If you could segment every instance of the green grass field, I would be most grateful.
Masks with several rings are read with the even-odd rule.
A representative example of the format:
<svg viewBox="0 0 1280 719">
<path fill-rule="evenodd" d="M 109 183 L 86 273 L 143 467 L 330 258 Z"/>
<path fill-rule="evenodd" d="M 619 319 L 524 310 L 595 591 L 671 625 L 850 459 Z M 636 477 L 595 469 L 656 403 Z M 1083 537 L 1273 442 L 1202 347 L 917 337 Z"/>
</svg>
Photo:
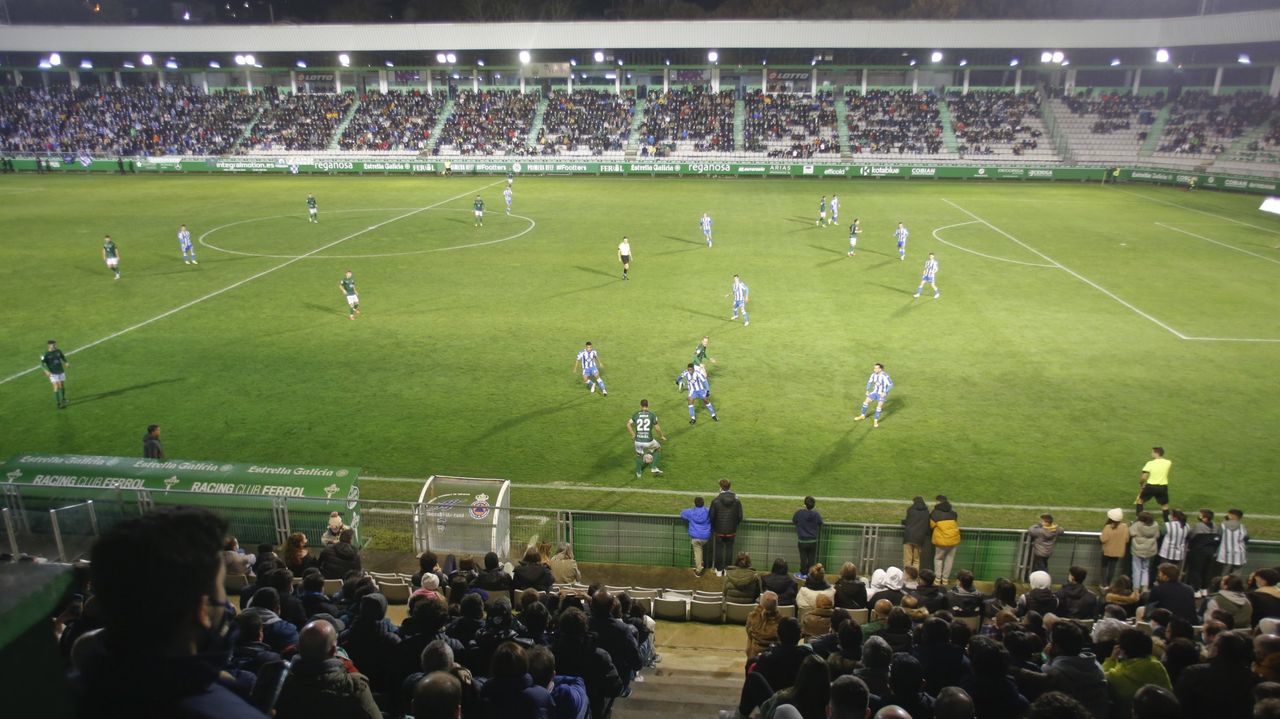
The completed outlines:
<svg viewBox="0 0 1280 719">
<path fill-rule="evenodd" d="M 626 491 L 653 488 L 706 493 L 725 476 L 743 493 L 891 499 L 945 492 L 961 505 L 963 524 L 1027 526 L 1044 506 L 1068 518 L 1068 528 L 1094 529 L 1102 517 L 1071 508 L 1130 506 L 1149 447 L 1161 443 L 1174 463 L 1172 494 L 1178 506 L 1242 507 L 1256 536 L 1280 528 L 1277 516 L 1275 432 L 1280 423 L 1280 298 L 1272 287 L 1280 271 L 1280 220 L 1259 214 L 1255 196 L 1125 186 L 829 180 L 585 179 L 519 178 L 514 217 L 503 216 L 500 178 L 176 177 L 8 177 L 0 178 L 0 257 L 9 281 L 0 355 L 0 456 L 24 450 L 136 455 L 146 424 L 160 422 L 169 455 L 182 458 L 359 465 L 367 475 L 421 478 L 433 473 L 511 478 L 517 505 L 671 512 L 685 498 Z M 634 479 L 625 423 L 643 396 L 649 398 L 668 436 L 663 478 Z M 704 333 L 711 337 L 713 397 L 722 420 L 689 426 L 684 398 L 672 382 Z M 872 362 L 883 362 L 896 383 L 881 428 L 853 422 Z M 56 411 L 46 378 L 33 368 L 50 336 L 70 353 L 68 410 Z M 840 194 L 843 226 L 858 215 L 864 230 L 856 258 L 849 258 L 845 227 L 814 227 L 817 199 Z M 599 350 L 610 395 L 589 394 L 572 369 L 575 353 L 587 339 Z M 900 506 L 848 501 L 823 505 L 829 517 L 854 520 L 896 519 Z M 751 326 L 730 322 L 729 285 L 736 272 L 751 286 Z M 941 300 L 911 298 L 928 251 L 939 255 Z M 338 281 L 349 267 L 358 279 L 363 315 L 349 322 Z M 199 267 L 182 265 L 174 233 L 184 221 L 200 241 Z M 123 279 L 115 282 L 99 256 L 104 232 L 121 245 Z M 407 499 L 416 485 L 366 483 L 365 497 Z M 631 282 L 620 281 L 616 244 L 629 234 L 635 256 Z M 746 506 L 753 515 L 789 516 L 794 503 L 756 499 Z M 898 260 L 891 231 L 899 219 L 912 231 L 906 262 Z M 706 248 L 696 222 L 703 210 L 715 218 L 715 248 Z M 489 203 L 486 227 L 474 229 L 469 209 L 476 193 Z M 320 225 L 306 222 L 306 193 L 319 198 Z"/>
</svg>

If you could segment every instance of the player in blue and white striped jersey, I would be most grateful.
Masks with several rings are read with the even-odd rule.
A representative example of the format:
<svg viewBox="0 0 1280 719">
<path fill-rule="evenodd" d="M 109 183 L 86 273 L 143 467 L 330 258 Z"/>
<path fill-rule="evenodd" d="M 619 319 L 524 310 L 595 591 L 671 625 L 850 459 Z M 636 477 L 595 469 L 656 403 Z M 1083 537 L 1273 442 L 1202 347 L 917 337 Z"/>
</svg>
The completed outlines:
<svg viewBox="0 0 1280 719">
<path fill-rule="evenodd" d="M 749 325 L 749 320 L 747 310 L 747 305 L 749 298 L 749 289 L 747 285 L 741 281 L 740 276 L 735 274 L 733 280 L 731 291 L 726 297 L 733 297 L 732 313 L 731 320 L 736 320 L 740 310 L 745 327 Z"/>
<path fill-rule="evenodd" d="M 183 258 L 185 264 L 199 264 L 196 260 L 196 254 L 192 242 L 190 233 L 186 225 L 181 225 L 177 234 Z"/>
<path fill-rule="evenodd" d="M 866 418 L 867 412 L 871 402 L 875 401 L 876 405 L 873 422 L 873 427 L 878 427 L 884 404 L 890 391 L 894 385 L 889 375 L 885 372 L 882 364 L 876 363 L 866 385 L 866 393 L 864 402 L 859 416 L 855 417 L 855 421 L 860 421 Z"/>
<path fill-rule="evenodd" d="M 903 223 L 899 222 L 897 228 L 894 233 L 896 240 L 897 246 L 900 256 L 900 260 L 905 260 L 905 256 L 907 241 L 909 234 Z"/>
<path fill-rule="evenodd" d="M 593 394 L 596 390 L 597 384 L 603 397 L 608 395 L 604 381 L 600 375 L 600 364 L 597 351 L 593 347 L 592 342 L 586 342 L 584 348 L 577 353 L 574 368 L 576 372 L 580 365 L 583 380 Z"/>
<path fill-rule="evenodd" d="M 913 298 L 919 298 L 926 283 L 932 285 L 934 292 L 934 299 L 939 298 L 940 293 L 936 283 L 936 277 L 938 270 L 938 263 L 933 253 L 929 253 L 928 257 L 924 265 L 921 281 Z"/>
<path fill-rule="evenodd" d="M 512 207 L 513 197 L 512 187 L 509 183 L 508 186 L 503 189 L 503 198 L 504 196 L 506 214 L 510 216 Z"/>
<path fill-rule="evenodd" d="M 839 201 L 838 195 L 833 195 L 830 202 L 831 215 L 828 224 L 831 225 L 835 225 L 838 223 Z"/>
<path fill-rule="evenodd" d="M 709 400 L 709 381 L 705 370 L 702 366 L 689 363 L 686 370 L 681 376 L 681 380 L 688 389 L 688 410 L 690 418 L 689 424 L 696 424 L 696 415 L 695 400 L 700 399 L 703 405 L 707 410 L 714 421 L 719 421 L 714 407 Z"/>
<path fill-rule="evenodd" d="M 700 219 L 699 223 L 707 243 L 707 247 L 712 247 L 712 220 L 707 213 L 704 213 Z"/>
</svg>

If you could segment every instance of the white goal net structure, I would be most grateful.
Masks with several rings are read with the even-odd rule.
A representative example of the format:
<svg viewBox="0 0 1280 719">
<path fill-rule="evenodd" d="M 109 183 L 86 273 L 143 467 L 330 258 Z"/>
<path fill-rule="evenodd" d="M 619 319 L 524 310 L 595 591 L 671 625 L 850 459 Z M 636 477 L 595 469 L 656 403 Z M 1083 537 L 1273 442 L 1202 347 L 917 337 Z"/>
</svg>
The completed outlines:
<svg viewBox="0 0 1280 719">
<path fill-rule="evenodd" d="M 491 551 L 495 552 L 501 561 L 508 561 L 511 543 L 510 518 L 510 481 L 505 479 L 456 477 L 433 475 L 424 483 L 413 512 L 415 550 L 419 553 L 430 550 L 443 558 L 445 554 L 470 554 L 478 558 Z"/>
</svg>

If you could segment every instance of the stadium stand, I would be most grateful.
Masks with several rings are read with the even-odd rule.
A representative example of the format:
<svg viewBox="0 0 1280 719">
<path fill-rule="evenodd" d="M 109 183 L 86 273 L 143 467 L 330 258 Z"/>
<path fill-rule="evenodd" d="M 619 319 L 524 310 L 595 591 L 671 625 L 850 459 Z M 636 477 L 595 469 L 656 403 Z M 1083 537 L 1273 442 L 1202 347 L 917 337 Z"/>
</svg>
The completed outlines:
<svg viewBox="0 0 1280 719">
<path fill-rule="evenodd" d="M 1082 163 L 1098 163 L 1135 162 L 1160 111 L 1165 106 L 1164 93 L 1137 96 L 1127 93 L 1101 93 L 1096 95 L 1084 91 L 1065 97 L 1056 97 L 1051 100 L 1060 128 L 1065 135 L 1077 160 Z"/>
<path fill-rule="evenodd" d="M 540 97 L 535 93 L 522 94 L 513 90 L 487 90 L 478 92 L 462 91 L 455 102 L 453 111 L 442 129 L 435 151 L 439 155 L 526 155 L 532 152 L 528 145 L 528 136 Z"/>
<path fill-rule="evenodd" d="M 375 93 L 361 95 L 355 113 L 339 139 L 339 148 L 343 150 L 371 151 L 426 150 L 431 139 L 431 132 L 445 103 L 445 95 L 441 93 L 404 92 L 392 90 L 385 94 Z"/>
<path fill-rule="evenodd" d="M 904 90 L 869 90 L 865 95 L 852 90 L 846 93 L 845 100 L 847 111 L 846 122 L 849 132 L 850 151 L 856 156 L 872 159 L 899 157 L 906 155 L 943 155 L 943 129 L 936 95 L 926 92 L 914 93 Z"/>
<path fill-rule="evenodd" d="M 1047 131 L 1040 117 L 1040 102 L 1034 90 L 1015 93 L 1008 91 L 972 91 L 966 94 L 955 92 L 948 93 L 946 99 L 958 145 L 959 154 L 966 158 L 994 156 L 1006 158 L 1011 157 L 1036 161 L 1053 161 L 1059 159 L 1047 142 L 1042 148 L 1041 141 Z"/>
<path fill-rule="evenodd" d="M 735 148 L 734 127 L 734 100 L 732 92 L 727 90 L 716 93 L 700 88 L 673 90 L 666 93 L 650 91 L 645 109 L 644 118 L 638 132 L 641 155 L 662 157 L 701 152 L 732 153 Z"/>
<path fill-rule="evenodd" d="M 630 132 L 636 108 L 636 100 L 633 91 L 621 95 L 596 89 L 579 89 L 569 93 L 557 91 L 549 95 L 536 142 L 536 153 L 542 155 L 621 155 Z"/>
<path fill-rule="evenodd" d="M 263 94 L 268 105 L 243 142 L 244 148 L 254 151 L 279 151 L 320 150 L 328 147 L 337 129 L 354 101 L 352 94 L 295 94 L 281 93 L 278 88 L 267 87 Z"/>
<path fill-rule="evenodd" d="M 206 94 L 191 86 L 168 86 L 163 89 L 151 87 L 107 88 L 17 88 L 0 94 L 0 144 L 6 152 L 57 153 L 81 153 L 139 156 L 174 155 L 209 155 L 229 153 L 246 125 L 261 108 L 262 96 L 233 93 Z"/>
<path fill-rule="evenodd" d="M 1229 145 L 1251 128 L 1263 124 L 1276 107 L 1275 101 L 1260 92 L 1250 92 L 1215 96 L 1206 91 L 1189 91 L 1181 94 L 1172 106 L 1156 151 L 1156 156 L 1182 156 L 1200 159 L 1212 159 L 1224 153 Z"/>
<path fill-rule="evenodd" d="M 765 153 L 771 158 L 806 159 L 819 155 L 838 154 L 841 149 L 838 137 L 836 112 L 833 93 L 824 91 L 816 96 L 807 94 L 764 93 L 758 90 L 747 94 L 744 100 L 745 117 L 744 121 L 743 148 L 746 152 Z"/>
</svg>

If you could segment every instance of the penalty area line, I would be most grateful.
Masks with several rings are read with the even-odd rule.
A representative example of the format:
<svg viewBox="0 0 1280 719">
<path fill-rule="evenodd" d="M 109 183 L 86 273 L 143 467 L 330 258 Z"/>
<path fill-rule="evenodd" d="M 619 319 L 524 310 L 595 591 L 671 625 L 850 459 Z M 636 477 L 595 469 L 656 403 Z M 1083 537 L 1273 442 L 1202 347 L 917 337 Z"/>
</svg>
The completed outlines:
<svg viewBox="0 0 1280 719">
<path fill-rule="evenodd" d="M 525 483 L 511 482 L 514 489 L 547 490 L 568 490 L 577 491 L 689 497 L 695 490 L 685 490 L 646 488 L 626 488 L 588 485 L 566 482 L 536 483 Z M 854 497 L 815 496 L 815 501 L 854 504 L 877 504 L 905 506 L 910 503 L 902 498 L 876 498 Z M 1026 505 L 968 502 L 952 502 L 956 507 L 1043 512 L 1045 507 L 1038 505 Z M 797 495 L 738 493 L 737 497 L 749 499 L 796 501 Z M 423 483 L 426 479 L 362 476 L 360 482 Z M 1055 505 L 1056 509 L 1093 512 L 1103 514 L 1112 508 L 1084 507 Z M 1280 519 L 1280 515 L 1250 514 L 1260 519 Z"/>
<path fill-rule="evenodd" d="M 297 262 L 324 251 L 356 237 L 384 226 L 471 195 L 502 183 L 500 180 L 483 186 L 477 190 L 463 193 L 394 217 L 353 233 L 243 279 L 225 287 L 197 298 L 143 321 L 66 352 L 67 356 L 76 354 L 166 318 L 184 310 L 230 291 L 255 280 L 285 268 Z M 0 379 L 0 386 L 41 369 L 38 365 Z"/>
</svg>

